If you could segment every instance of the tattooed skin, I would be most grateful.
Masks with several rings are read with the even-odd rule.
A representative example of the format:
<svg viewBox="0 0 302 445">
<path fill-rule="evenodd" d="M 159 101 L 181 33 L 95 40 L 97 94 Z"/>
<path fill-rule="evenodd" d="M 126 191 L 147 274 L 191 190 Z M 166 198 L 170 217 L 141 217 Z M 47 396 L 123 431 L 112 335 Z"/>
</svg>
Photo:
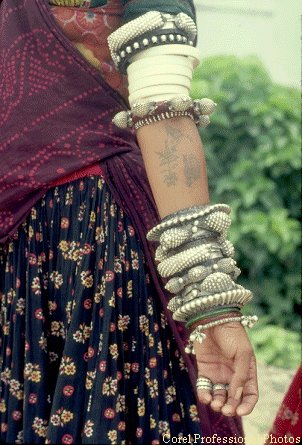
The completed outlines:
<svg viewBox="0 0 302 445">
<path fill-rule="evenodd" d="M 186 183 L 187 187 L 191 187 L 194 183 L 196 181 L 199 179 L 201 174 L 200 167 L 198 160 L 198 157 L 193 154 L 189 154 L 187 155 L 183 155 L 184 175 L 185 173 Z"/>
<path fill-rule="evenodd" d="M 187 144 L 190 144 L 190 138 L 174 125 L 167 125 L 165 129 L 166 133 L 166 136 L 164 148 L 156 153 L 159 157 L 161 169 L 161 173 L 164 179 L 164 182 L 168 187 L 175 186 L 178 181 L 178 177 L 176 170 L 179 165 L 179 161 L 180 157 L 177 148 L 180 142 L 181 141 L 186 140 Z M 185 178 L 187 187 L 191 187 L 195 181 L 200 178 L 199 158 L 193 154 L 182 155 Z"/>
<path fill-rule="evenodd" d="M 179 157 L 177 153 L 177 141 L 175 135 L 171 130 L 169 126 L 166 130 L 167 134 L 167 137 L 165 141 L 165 145 L 163 149 L 155 154 L 159 155 L 158 156 L 160 161 L 160 166 L 162 167 L 161 172 L 164 178 L 164 182 L 168 187 L 175 186 L 178 180 L 178 177 L 175 171 L 177 167 L 178 163 Z"/>
</svg>

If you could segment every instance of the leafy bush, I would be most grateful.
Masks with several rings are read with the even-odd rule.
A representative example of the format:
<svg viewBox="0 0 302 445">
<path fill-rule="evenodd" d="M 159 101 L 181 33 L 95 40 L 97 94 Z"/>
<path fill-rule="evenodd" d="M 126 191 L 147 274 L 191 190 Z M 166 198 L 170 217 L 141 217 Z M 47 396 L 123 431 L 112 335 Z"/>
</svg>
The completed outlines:
<svg viewBox="0 0 302 445">
<path fill-rule="evenodd" d="M 251 289 L 255 296 L 253 302 L 249 307 L 249 314 L 254 310 L 258 315 L 269 314 L 272 323 L 296 331 L 300 330 L 300 314 L 301 310 L 300 291 L 300 226 L 298 221 L 300 209 L 300 160 L 299 137 L 299 95 L 297 90 L 274 84 L 258 59 L 254 57 L 239 59 L 233 56 L 223 56 L 207 58 L 195 72 L 192 94 L 194 98 L 209 97 L 219 104 L 211 119 L 211 125 L 201 133 L 205 148 L 212 201 L 228 203 L 232 208 L 232 218 L 233 222 L 230 232 L 230 238 L 236 246 L 237 259 L 242 272 L 240 283 Z"/>
<path fill-rule="evenodd" d="M 254 329 L 249 331 L 249 336 L 253 345 L 257 359 L 267 364 L 290 369 L 295 369 L 299 366 L 301 359 L 301 346 L 299 333 L 285 329 L 281 327 L 270 324 L 270 317 L 264 316 L 260 320 Z"/>
</svg>

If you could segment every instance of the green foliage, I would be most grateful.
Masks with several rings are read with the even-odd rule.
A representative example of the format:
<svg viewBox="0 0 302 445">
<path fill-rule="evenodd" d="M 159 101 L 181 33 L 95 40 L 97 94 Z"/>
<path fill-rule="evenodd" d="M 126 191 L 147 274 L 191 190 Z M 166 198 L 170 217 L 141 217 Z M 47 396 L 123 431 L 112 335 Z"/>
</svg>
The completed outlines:
<svg viewBox="0 0 302 445">
<path fill-rule="evenodd" d="M 254 347 L 257 359 L 268 364 L 284 368 L 295 369 L 299 366 L 301 359 L 301 341 L 300 336 L 297 332 L 286 330 L 278 326 L 272 325 L 271 326 L 269 317 L 263 317 L 255 327 L 255 328 L 249 331 L 249 336 Z"/>
<path fill-rule="evenodd" d="M 255 296 L 249 311 L 255 310 L 259 316 L 269 314 L 272 323 L 294 331 L 300 330 L 300 314 L 301 310 L 300 291 L 300 227 L 299 223 L 300 197 L 299 95 L 297 90 L 274 84 L 257 58 L 251 57 L 240 59 L 233 56 L 223 56 L 207 58 L 195 73 L 192 95 L 194 98 L 209 97 L 219 104 L 211 119 L 211 125 L 201 133 L 205 148 L 208 168 L 210 190 L 212 201 L 228 203 L 232 208 L 232 218 L 233 222 L 230 232 L 230 238 L 236 246 L 237 258 L 242 274 L 238 281 L 252 290 Z M 269 331 L 272 339 L 275 327 L 271 326 Z"/>
</svg>

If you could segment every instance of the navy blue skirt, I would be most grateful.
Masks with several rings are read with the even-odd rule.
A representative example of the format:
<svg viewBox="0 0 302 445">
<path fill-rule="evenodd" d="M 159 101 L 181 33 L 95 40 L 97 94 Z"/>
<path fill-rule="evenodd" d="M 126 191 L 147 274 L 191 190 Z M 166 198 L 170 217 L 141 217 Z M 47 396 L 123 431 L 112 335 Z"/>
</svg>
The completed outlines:
<svg viewBox="0 0 302 445">
<path fill-rule="evenodd" d="M 187 371 L 149 277 L 139 240 L 128 217 L 116 203 L 102 177 L 88 177 L 49 190 L 42 200 L 35 206 L 13 240 L 0 255 L 0 290 L 1 302 L 0 362 L 1 368 L 0 406 L 1 443 L 93 444 L 159 444 L 170 435 L 178 437 L 201 432 L 195 399 Z"/>
</svg>

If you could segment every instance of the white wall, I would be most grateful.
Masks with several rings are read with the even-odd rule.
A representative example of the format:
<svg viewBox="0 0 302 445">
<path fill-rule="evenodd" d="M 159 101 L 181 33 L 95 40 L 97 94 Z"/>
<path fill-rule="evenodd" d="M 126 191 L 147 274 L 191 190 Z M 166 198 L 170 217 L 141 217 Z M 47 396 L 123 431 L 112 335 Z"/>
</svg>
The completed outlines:
<svg viewBox="0 0 302 445">
<path fill-rule="evenodd" d="M 275 81 L 287 85 L 299 87 L 301 78 L 300 31 L 300 23 L 302 11 L 302 3 L 298 0 L 195 0 L 199 32 L 198 46 L 202 57 L 220 54 L 232 54 L 240 56 L 255 54 L 260 58 Z"/>
</svg>

